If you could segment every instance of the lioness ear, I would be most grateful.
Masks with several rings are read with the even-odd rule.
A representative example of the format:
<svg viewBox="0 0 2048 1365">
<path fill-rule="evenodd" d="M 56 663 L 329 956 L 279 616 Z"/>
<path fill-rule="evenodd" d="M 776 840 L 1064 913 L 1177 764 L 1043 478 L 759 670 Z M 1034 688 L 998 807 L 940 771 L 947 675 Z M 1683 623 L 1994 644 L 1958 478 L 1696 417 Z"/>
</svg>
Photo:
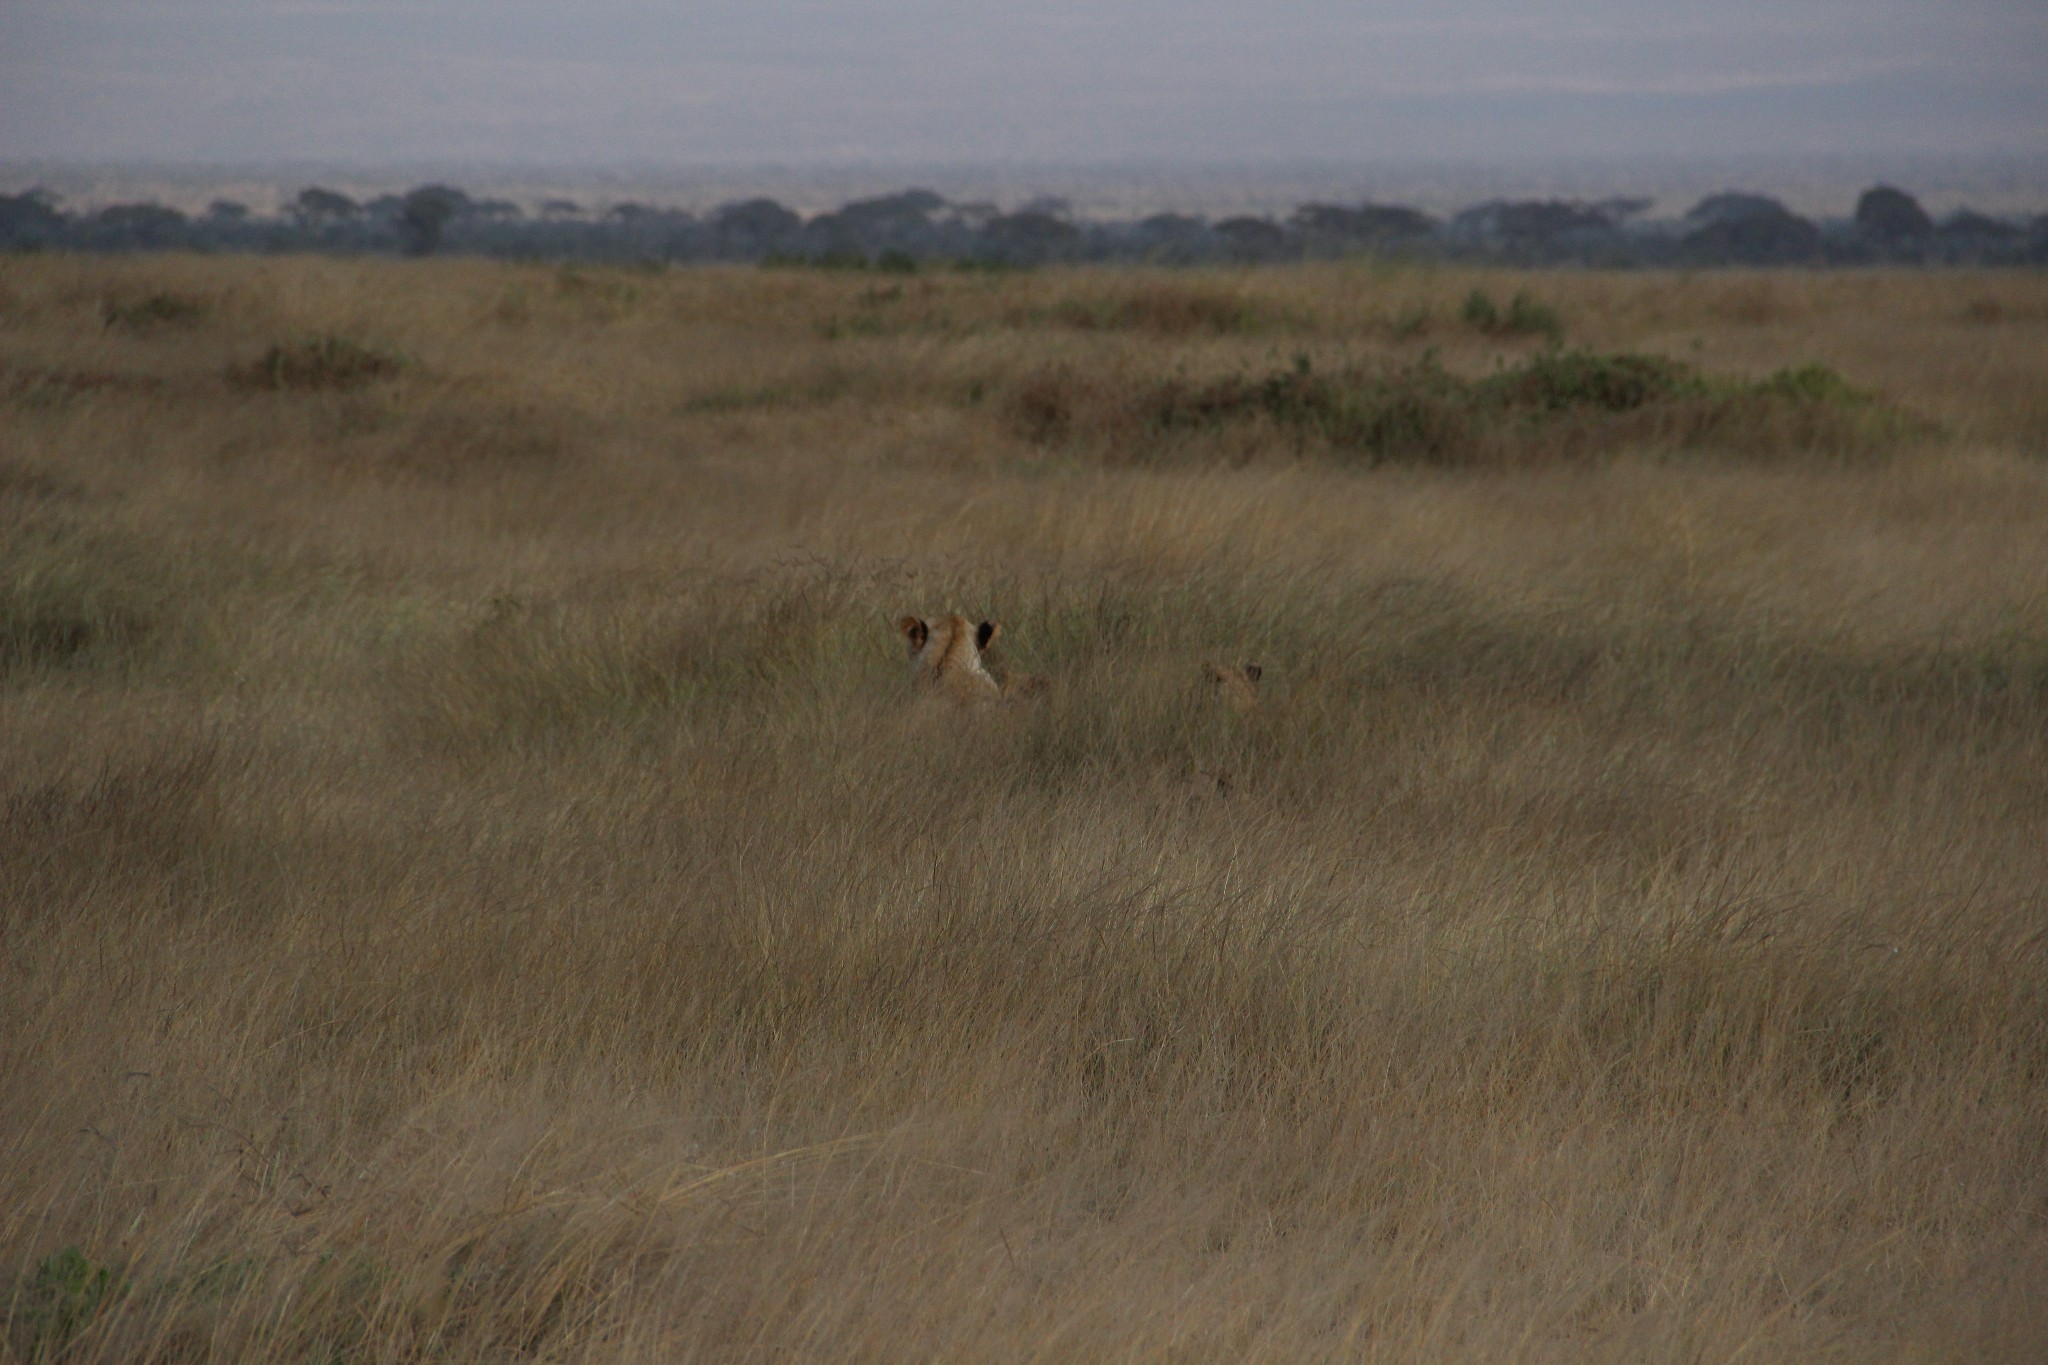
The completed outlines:
<svg viewBox="0 0 2048 1365">
<path fill-rule="evenodd" d="M 983 621 L 977 628 L 975 637 L 978 650 L 985 650 L 1000 633 L 1000 624 L 990 621 Z"/>
<path fill-rule="evenodd" d="M 1242 672 L 1249 682 L 1256 684 L 1261 680 L 1263 672 L 1262 665 L 1254 662 L 1242 664 Z"/>
<path fill-rule="evenodd" d="M 907 640 L 913 652 L 922 649 L 929 635 L 929 628 L 926 622 L 917 617 L 906 615 L 896 622 L 897 629 Z"/>
</svg>

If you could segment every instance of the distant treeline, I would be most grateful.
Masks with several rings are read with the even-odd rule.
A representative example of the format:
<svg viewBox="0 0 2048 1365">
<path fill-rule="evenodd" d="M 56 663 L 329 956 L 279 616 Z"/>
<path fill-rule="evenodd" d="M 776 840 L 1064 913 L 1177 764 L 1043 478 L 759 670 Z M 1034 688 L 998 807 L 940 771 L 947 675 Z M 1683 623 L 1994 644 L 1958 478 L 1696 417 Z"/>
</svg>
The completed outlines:
<svg viewBox="0 0 2048 1365">
<path fill-rule="evenodd" d="M 448 185 L 429 185 L 360 202 L 328 188 L 307 187 L 274 217 L 222 199 L 197 217 L 151 202 L 71 212 L 43 191 L 0 197 L 0 249 L 476 254 L 502 257 L 644 262 L 735 261 L 910 270 L 932 262 L 1022 266 L 1064 261 L 1271 262 L 1362 253 L 1522 264 L 1659 265 L 2048 264 L 2048 214 L 2021 219 L 1960 210 L 1937 222 L 1905 191 L 1880 185 L 1863 193 L 1849 219 L 1815 221 L 1766 196 L 1731 191 L 1706 197 L 1678 219 L 1649 218 L 1650 199 L 1489 201 L 1443 219 L 1400 205 L 1307 203 L 1283 219 L 1247 216 L 1212 219 L 1171 213 L 1118 222 L 1080 220 L 1062 199 L 1039 199 L 1007 212 L 992 204 L 951 202 L 923 188 L 858 200 L 808 219 L 770 198 L 729 203 L 705 215 L 629 202 L 598 209 L 565 199 L 549 199 L 530 210 L 503 199 L 477 198 Z"/>
</svg>

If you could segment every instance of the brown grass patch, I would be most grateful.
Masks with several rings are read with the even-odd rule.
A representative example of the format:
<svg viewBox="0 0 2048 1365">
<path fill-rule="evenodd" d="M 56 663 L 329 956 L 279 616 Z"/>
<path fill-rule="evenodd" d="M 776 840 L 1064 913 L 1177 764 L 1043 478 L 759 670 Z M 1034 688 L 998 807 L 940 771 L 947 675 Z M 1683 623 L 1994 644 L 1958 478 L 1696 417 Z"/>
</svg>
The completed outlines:
<svg viewBox="0 0 2048 1365">
<path fill-rule="evenodd" d="M 1271 329 L 1276 323 L 1252 299 L 1212 289 L 1158 285 L 1102 295 L 1066 298 L 1053 306 L 1049 317 L 1060 325 L 1084 331 L 1133 331 L 1166 337 L 1183 337 L 1205 334 L 1226 336 L 1248 334 Z"/>
<path fill-rule="evenodd" d="M 36 366 L 0 367 L 0 383 L 10 398 L 29 406 L 49 405 L 80 398 L 108 395 L 156 395 L 165 392 L 167 384 L 161 376 L 97 368 L 71 369 L 47 368 Z"/>
<path fill-rule="evenodd" d="M 2033 452 L 2048 285 L 2029 275 L 1511 276 L 1389 267 L 912 277 L 718 269 L 568 277 L 487 262 L 41 258 L 0 261 L 6 374 L 147 375 L 177 351 L 179 403 L 115 401 L 114 383 L 0 409 L 0 1360 L 84 1362 L 819 1359 L 2026 1361 L 2042 1356 L 2048 1244 L 2048 469 Z M 941 609 L 1003 622 L 1004 669 L 1050 681 L 1033 703 L 964 716 L 915 704 L 892 621 Z M 404 374 L 287 349 L 255 397 L 218 379 L 278 337 L 376 337 Z M 1470 294 L 1538 297 L 1570 323 L 1573 352 L 1461 322 Z M 103 322 L 99 301 L 160 292 L 234 302 L 178 338 Z M 1441 454 L 1389 454 L 1395 398 L 1446 422 Z M 1260 661 L 1257 707 L 1218 705 L 1206 661 Z M 1157 299 L 1108 326 L 1057 323 L 1072 300 Z M 1211 294 L 1289 327 L 1287 347 L 1204 312 Z M 1730 304 L 1752 286 L 1773 299 L 1767 323 Z"/>
<path fill-rule="evenodd" d="M 124 294 L 109 295 L 101 301 L 100 314 L 105 327 L 145 333 L 193 328 L 205 320 L 213 309 L 210 301 L 201 297 L 169 291 L 152 291 L 138 295 Z"/>
</svg>

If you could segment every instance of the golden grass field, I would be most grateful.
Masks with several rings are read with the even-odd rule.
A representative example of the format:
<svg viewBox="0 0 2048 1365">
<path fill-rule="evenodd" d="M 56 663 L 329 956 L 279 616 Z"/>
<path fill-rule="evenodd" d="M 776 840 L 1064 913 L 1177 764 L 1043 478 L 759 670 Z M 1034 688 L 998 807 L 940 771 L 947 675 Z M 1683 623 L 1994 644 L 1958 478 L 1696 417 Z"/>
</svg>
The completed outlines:
<svg viewBox="0 0 2048 1365">
<path fill-rule="evenodd" d="M 2048 282 L 2031 274 L 1496 274 L 1364 264 L 1205 272 L 602 271 L 485 262 L 38 257 L 0 259 L 0 1361 L 2039 1361 L 2048 1351 Z M 1712 381 L 1659 407 L 1458 409 L 1514 387 L 1550 343 L 1464 323 L 1473 288 L 1554 309 L 1568 348 L 1672 357 Z M 1049 680 L 1037 700 L 965 711 L 912 695 L 896 617 L 957 611 L 1002 622 L 1002 666 Z M 1316 384 L 1394 375 L 1438 442 L 1392 452 L 1332 438 Z M 1259 709 L 1219 706 L 1206 662 L 1262 663 Z M 1795 391 L 1768 377 L 1814 364 L 1840 377 Z"/>
</svg>

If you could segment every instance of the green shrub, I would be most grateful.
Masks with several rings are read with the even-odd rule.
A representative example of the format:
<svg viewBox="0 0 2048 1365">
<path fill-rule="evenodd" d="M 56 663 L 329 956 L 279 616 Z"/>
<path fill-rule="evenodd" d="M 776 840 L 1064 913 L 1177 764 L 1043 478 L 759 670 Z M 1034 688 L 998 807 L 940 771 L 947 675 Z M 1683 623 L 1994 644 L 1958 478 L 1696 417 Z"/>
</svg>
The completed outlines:
<svg viewBox="0 0 2048 1365">
<path fill-rule="evenodd" d="M 1873 396 L 1848 384 L 1840 375 L 1824 365 L 1809 364 L 1804 366 L 1782 369 L 1769 376 L 1760 386 L 1763 391 L 1790 401 L 1823 404 L 1865 405 L 1874 401 Z"/>
<path fill-rule="evenodd" d="M 1503 334 L 1515 336 L 1542 336 L 1554 342 L 1562 341 L 1564 329 L 1561 317 L 1552 306 L 1540 302 L 1525 292 L 1518 292 L 1511 301 L 1500 329 Z"/>
<path fill-rule="evenodd" d="M 396 355 L 332 335 L 314 337 L 293 343 L 273 345 L 254 362 L 231 369 L 229 379 L 246 387 L 273 390 L 344 390 L 358 388 L 399 375 L 407 366 Z"/>
<path fill-rule="evenodd" d="M 1469 326 L 1480 331 L 1490 333 L 1498 328 L 1500 321 L 1499 311 L 1489 295 L 1475 287 L 1466 298 L 1461 308 L 1460 318 Z"/>
<path fill-rule="evenodd" d="M 1383 369 L 1316 370 L 1307 356 L 1261 376 L 1237 375 L 1200 383 L 1174 377 L 1135 388 L 1112 385 L 1069 366 L 1038 373 L 1012 392 L 1009 411 L 1019 433 L 1040 444 L 1100 443 L 1122 458 L 1151 458 L 1200 434 L 1266 428 L 1301 452 L 1314 448 L 1353 458 L 1456 464 L 1524 464 L 1583 458 L 1629 448 L 1652 450 L 1710 449 L 1752 454 L 1815 453 L 1838 455 L 1870 451 L 1924 429 L 1912 419 L 1851 387 L 1823 366 L 1784 371 L 1761 381 L 1707 378 L 1676 360 L 1630 353 L 1547 351 L 1481 378 L 1469 379 L 1444 370 L 1432 351 L 1413 364 Z"/>
<path fill-rule="evenodd" d="M 80 1247 L 71 1246 L 44 1258 L 9 1303 L 8 1336 L 23 1359 L 34 1361 L 55 1360 L 75 1337 L 85 1330 L 109 1295 L 118 1291 L 122 1283 L 110 1266 L 93 1261 Z"/>
<path fill-rule="evenodd" d="M 1297 357 L 1292 367 L 1257 379 L 1234 378 L 1192 388 L 1169 380 L 1153 393 L 1152 424 L 1161 432 L 1213 426 L 1248 417 L 1259 417 L 1298 438 L 1322 442 L 1334 448 L 1392 458 L 1446 456 L 1469 438 L 1469 402 L 1458 380 L 1440 368 L 1432 354 L 1414 365 L 1378 374 L 1316 372 L 1307 357 Z"/>
<path fill-rule="evenodd" d="M 1461 319 L 1467 326 L 1488 336 L 1511 337 L 1541 336 L 1555 343 L 1562 340 L 1564 329 L 1562 319 L 1555 309 L 1523 291 L 1518 291 L 1503 313 L 1484 290 L 1476 288 L 1467 296 L 1460 310 Z"/>
<path fill-rule="evenodd" d="M 1475 385 L 1476 397 L 1505 407 L 1557 412 L 1578 408 L 1594 408 L 1612 412 L 1632 411 L 1649 403 L 1704 391 L 1700 381 L 1687 366 L 1664 358 L 1639 354 L 1572 351 L 1539 354 L 1517 368 L 1498 372 Z"/>
</svg>

